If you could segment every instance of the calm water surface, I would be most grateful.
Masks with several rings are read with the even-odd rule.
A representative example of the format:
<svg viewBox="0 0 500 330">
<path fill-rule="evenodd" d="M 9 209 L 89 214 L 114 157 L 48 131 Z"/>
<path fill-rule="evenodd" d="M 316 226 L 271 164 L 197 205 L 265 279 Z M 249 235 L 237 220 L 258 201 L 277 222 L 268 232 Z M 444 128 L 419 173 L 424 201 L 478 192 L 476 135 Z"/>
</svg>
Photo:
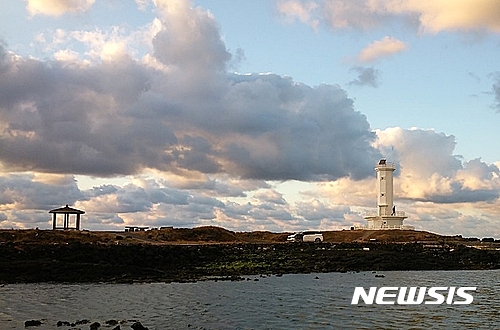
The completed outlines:
<svg viewBox="0 0 500 330">
<path fill-rule="evenodd" d="M 34 319 L 43 321 L 42 325 L 31 329 L 68 329 L 68 327 L 55 327 L 58 321 L 73 321 L 86 319 L 103 324 L 102 329 L 113 329 L 103 325 L 106 320 L 138 320 L 151 330 L 156 329 L 500 329 L 500 271 L 454 271 L 422 272 L 410 271 L 406 272 L 384 272 L 385 278 L 377 278 L 370 272 L 291 275 L 264 277 L 250 277 L 243 282 L 209 281 L 193 283 L 114 284 L 25 284 L 5 285 L 0 288 L 0 329 L 24 329 L 24 321 Z M 374 286 L 477 286 L 473 303 L 468 305 L 350 305 L 355 286 L 369 287 Z M 131 321 L 127 321 L 120 329 L 130 329 Z M 88 324 L 76 328 L 89 329 Z"/>
</svg>

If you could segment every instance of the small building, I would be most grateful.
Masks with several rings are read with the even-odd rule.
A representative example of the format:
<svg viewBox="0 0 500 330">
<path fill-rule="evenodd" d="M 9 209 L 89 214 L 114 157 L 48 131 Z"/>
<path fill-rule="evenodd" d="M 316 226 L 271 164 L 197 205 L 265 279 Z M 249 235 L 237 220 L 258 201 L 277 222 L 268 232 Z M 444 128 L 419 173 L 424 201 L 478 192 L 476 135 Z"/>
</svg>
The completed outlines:
<svg viewBox="0 0 500 330">
<path fill-rule="evenodd" d="M 368 223 L 366 229 L 376 230 L 391 229 L 414 229 L 414 227 L 403 225 L 403 222 L 407 217 L 403 211 L 396 211 L 396 208 L 393 203 L 394 198 L 393 189 L 393 173 L 396 168 L 394 163 L 388 163 L 385 159 L 381 159 L 375 169 L 377 173 L 377 210 L 376 214 L 364 216 Z"/>
<path fill-rule="evenodd" d="M 53 214 L 53 221 L 52 219 L 53 226 L 53 230 L 61 229 L 64 230 L 72 229 L 75 230 L 80 230 L 81 219 L 81 215 L 85 213 L 84 211 L 73 208 L 67 205 L 61 208 L 50 210 L 49 213 Z"/>
<path fill-rule="evenodd" d="M 134 232 L 145 231 L 149 229 L 149 227 L 147 226 L 125 226 L 125 232 Z"/>
</svg>

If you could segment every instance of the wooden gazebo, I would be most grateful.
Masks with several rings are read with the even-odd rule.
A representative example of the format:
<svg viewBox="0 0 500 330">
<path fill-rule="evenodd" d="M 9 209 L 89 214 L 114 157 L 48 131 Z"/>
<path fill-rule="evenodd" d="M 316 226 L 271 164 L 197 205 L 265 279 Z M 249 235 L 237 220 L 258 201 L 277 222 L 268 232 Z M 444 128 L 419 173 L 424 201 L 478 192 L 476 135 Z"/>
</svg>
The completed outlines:
<svg viewBox="0 0 500 330">
<path fill-rule="evenodd" d="M 65 207 L 54 209 L 48 212 L 53 214 L 53 230 L 61 229 L 65 230 L 72 229 L 76 230 L 80 230 L 80 225 L 81 215 L 85 213 L 84 211 L 69 207 L 67 204 Z M 62 217 L 58 216 L 62 214 Z"/>
</svg>

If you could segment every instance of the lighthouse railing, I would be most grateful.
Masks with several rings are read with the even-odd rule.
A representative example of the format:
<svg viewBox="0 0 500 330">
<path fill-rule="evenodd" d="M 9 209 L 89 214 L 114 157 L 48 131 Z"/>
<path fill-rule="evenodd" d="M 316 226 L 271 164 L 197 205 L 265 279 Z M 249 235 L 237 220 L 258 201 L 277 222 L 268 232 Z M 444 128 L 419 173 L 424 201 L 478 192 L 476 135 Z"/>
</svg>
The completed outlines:
<svg viewBox="0 0 500 330">
<path fill-rule="evenodd" d="M 378 216 L 378 213 L 375 211 L 369 211 L 365 213 L 365 216 L 372 217 Z"/>
<path fill-rule="evenodd" d="M 396 166 L 394 162 L 384 162 L 382 163 L 380 162 L 375 166 L 379 168 L 384 167 L 389 168 L 396 169 Z"/>
<path fill-rule="evenodd" d="M 398 225 L 390 226 L 386 225 L 378 226 L 370 226 L 355 224 L 357 225 L 351 226 L 356 230 L 415 230 L 415 227 L 411 225 Z"/>
<path fill-rule="evenodd" d="M 378 211 L 369 211 L 365 213 L 365 216 L 370 217 L 374 217 L 379 216 L 377 212 Z M 393 214 L 390 215 L 392 216 L 403 217 L 407 216 L 406 215 L 404 211 L 397 211 Z"/>
</svg>

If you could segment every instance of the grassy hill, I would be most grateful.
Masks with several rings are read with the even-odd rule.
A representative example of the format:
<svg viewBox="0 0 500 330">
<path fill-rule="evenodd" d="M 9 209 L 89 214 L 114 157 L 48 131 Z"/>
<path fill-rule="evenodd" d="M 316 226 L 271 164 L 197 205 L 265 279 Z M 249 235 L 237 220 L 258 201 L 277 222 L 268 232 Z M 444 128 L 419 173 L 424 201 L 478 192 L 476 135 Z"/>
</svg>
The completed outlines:
<svg viewBox="0 0 500 330">
<path fill-rule="evenodd" d="M 289 233 L 276 233 L 265 231 L 241 232 L 235 232 L 219 227 L 207 226 L 192 228 L 169 228 L 158 230 L 152 230 L 136 232 L 92 231 L 56 230 L 0 230 L 0 245 L 9 242 L 32 244 L 56 244 L 77 242 L 108 245 L 123 244 L 191 244 L 236 243 L 284 243 Z M 341 231 L 323 231 L 324 242 L 334 243 L 347 242 L 362 242 L 403 243 L 415 242 L 426 243 L 463 243 L 468 241 L 458 236 L 445 236 L 423 231 L 401 230 L 345 230 Z"/>
</svg>

